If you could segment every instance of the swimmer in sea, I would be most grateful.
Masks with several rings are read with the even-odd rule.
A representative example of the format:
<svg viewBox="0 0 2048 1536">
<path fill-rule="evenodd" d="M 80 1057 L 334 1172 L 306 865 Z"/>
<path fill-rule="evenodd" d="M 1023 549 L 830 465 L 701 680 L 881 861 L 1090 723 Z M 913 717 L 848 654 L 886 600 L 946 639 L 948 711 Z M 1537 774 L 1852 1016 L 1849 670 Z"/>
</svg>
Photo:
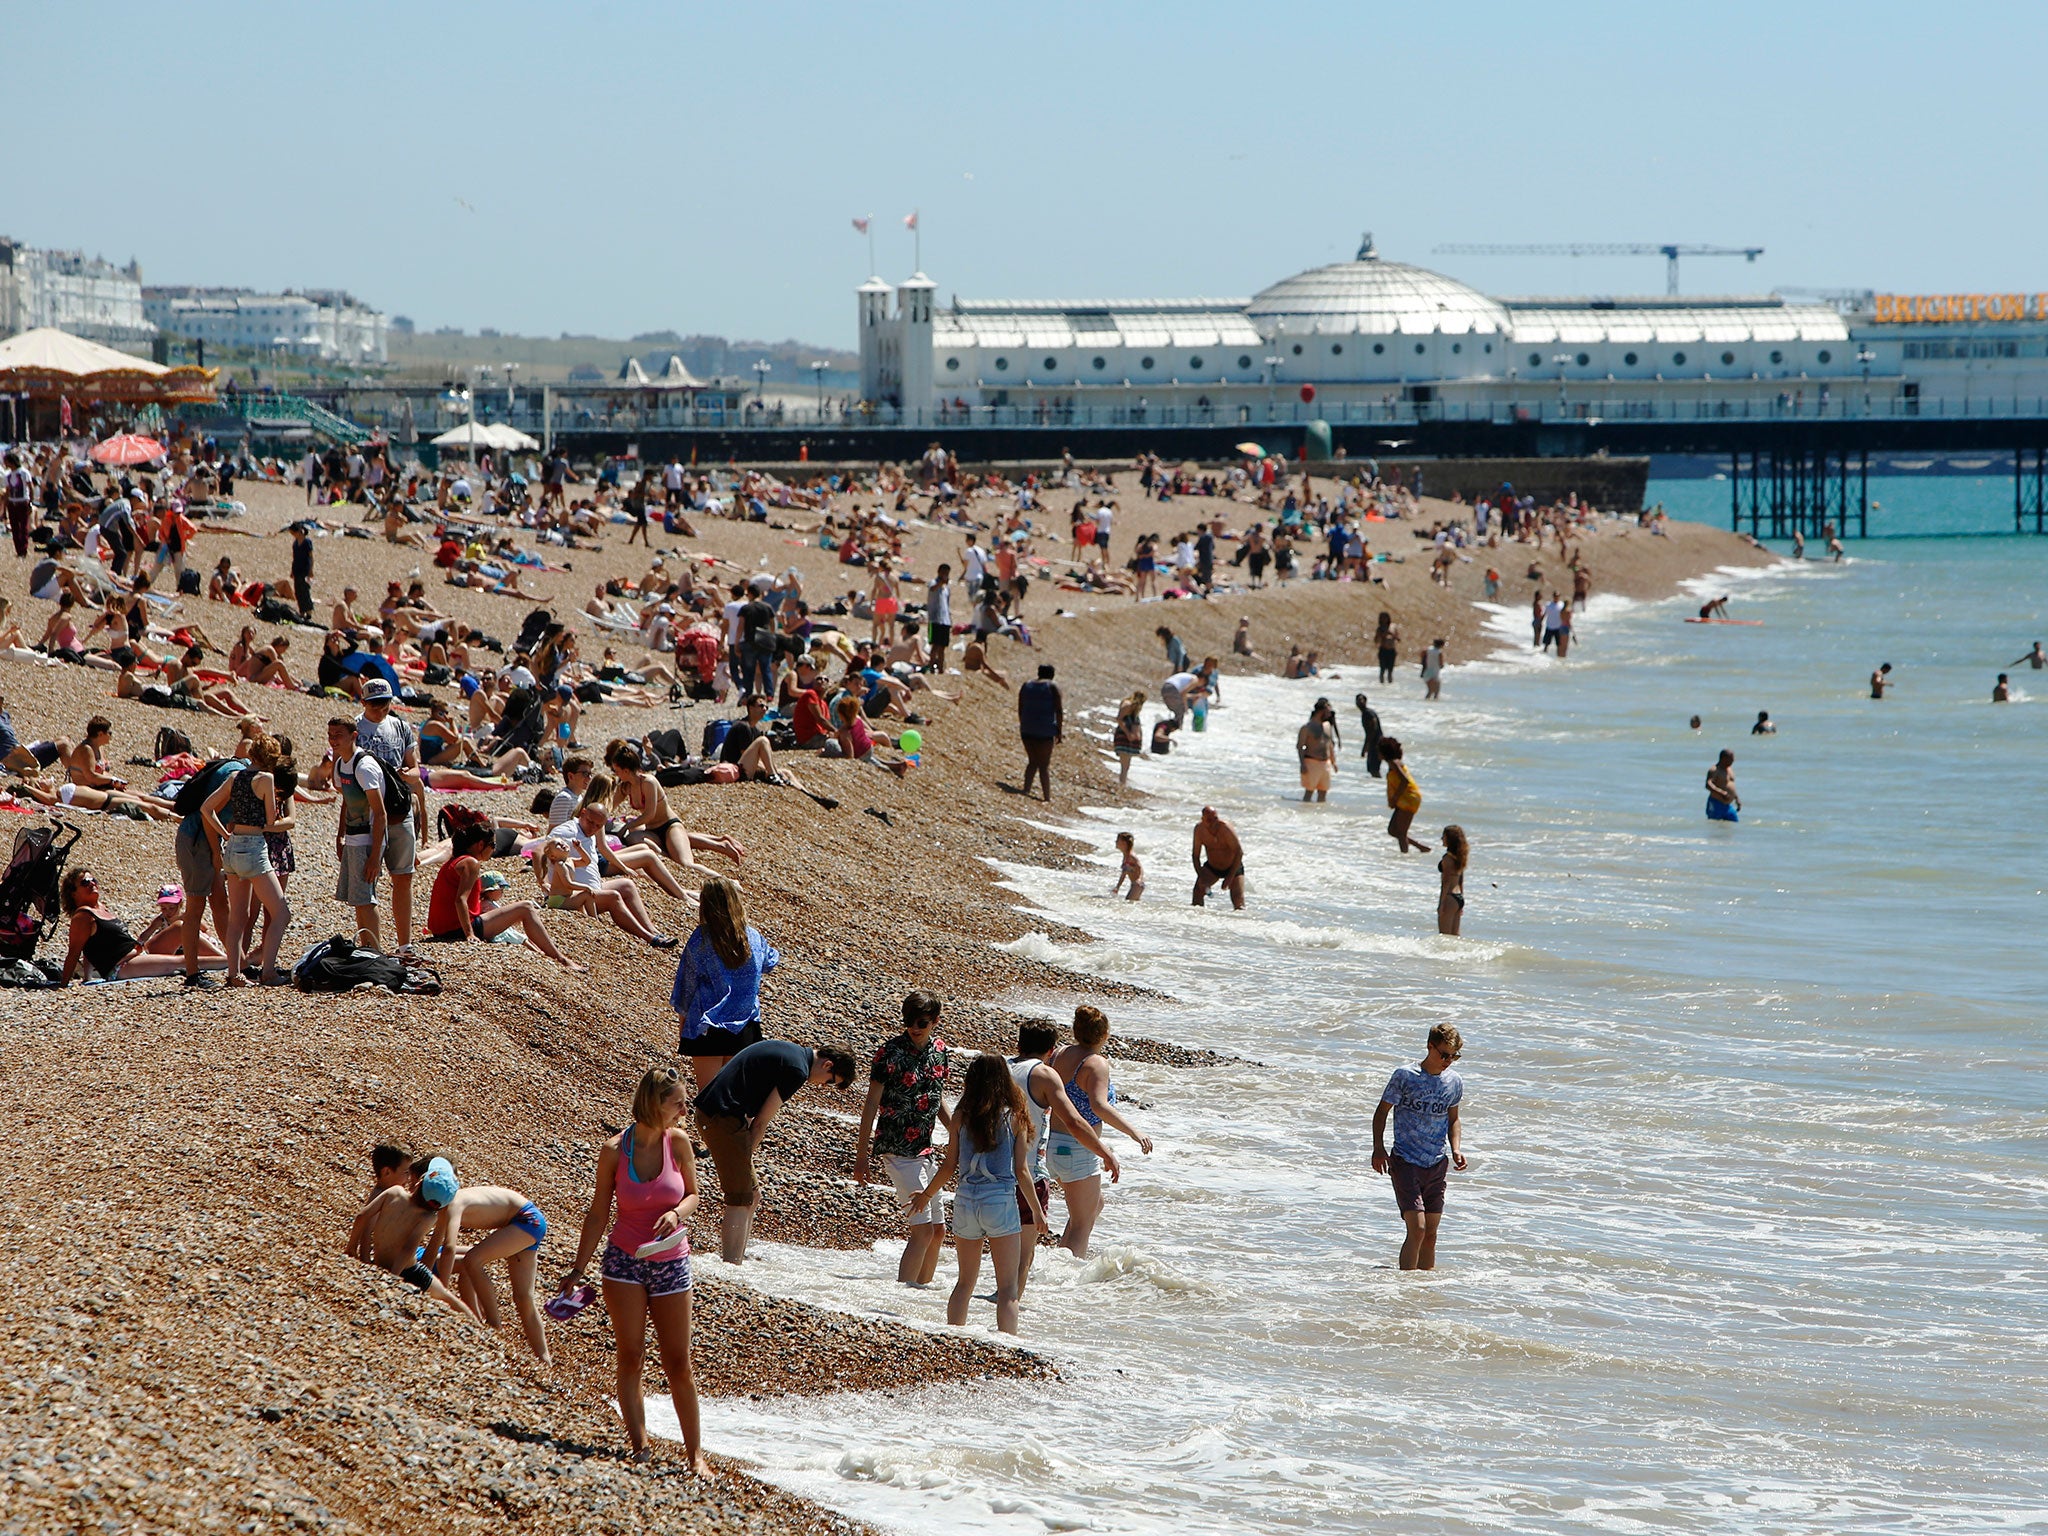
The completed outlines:
<svg viewBox="0 0 2048 1536">
<path fill-rule="evenodd" d="M 1760 711 L 1756 721 L 1751 730 L 1751 735 L 1774 735 L 1777 731 L 1777 726 L 1770 718 L 1768 711 Z"/>
<path fill-rule="evenodd" d="M 2014 666 L 2026 663 L 2034 670 L 2041 670 L 2048 666 L 2048 651 L 2044 651 L 2043 642 L 2036 641 L 2031 651 L 2007 665 Z"/>
<path fill-rule="evenodd" d="M 1729 595 L 1724 595 L 1703 605 L 1699 611 L 1699 617 L 1703 620 L 1728 618 Z"/>
<path fill-rule="evenodd" d="M 2010 701 L 2010 694 L 2008 677 L 2007 673 L 1999 673 L 1992 694 L 1992 703 L 2004 703 Z"/>
<path fill-rule="evenodd" d="M 1883 700 L 1887 688 L 1893 685 L 1890 675 L 1893 669 L 1890 662 L 1881 665 L 1870 677 L 1871 699 L 1876 700 Z"/>
<path fill-rule="evenodd" d="M 1193 835 L 1192 855 L 1196 876 L 1192 904 L 1197 907 L 1205 905 L 1205 898 L 1212 886 L 1221 883 L 1231 898 L 1233 909 L 1242 910 L 1245 905 L 1243 884 L 1244 858 L 1242 846 L 1234 827 L 1210 807 L 1204 806 Z"/>
<path fill-rule="evenodd" d="M 1440 888 L 1438 911 L 1439 934 L 1459 937 L 1465 900 L 1463 889 L 1464 876 L 1469 858 L 1469 845 L 1462 826 L 1453 824 L 1445 827 L 1442 836 L 1444 852 L 1439 862 Z"/>
<path fill-rule="evenodd" d="M 1705 783 L 1707 792 L 1706 815 L 1708 819 L 1731 822 L 1738 822 L 1741 803 L 1732 771 L 1735 756 L 1732 751 L 1724 749 L 1720 753 L 1716 763 L 1708 772 Z"/>
<path fill-rule="evenodd" d="M 1689 724 L 1689 728 L 1696 733 L 1702 729 L 1702 718 L 1696 714 L 1690 717 Z"/>
<path fill-rule="evenodd" d="M 1802 562 L 1805 558 L 1805 540 L 1802 532 L 1796 529 L 1792 533 L 1793 551 L 1793 558 Z"/>
<path fill-rule="evenodd" d="M 1117 834 L 1115 845 L 1121 856 L 1120 874 L 1112 891 L 1113 896 L 1122 891 L 1125 881 L 1129 881 L 1128 901 L 1135 902 L 1141 899 L 1145 884 L 1144 869 L 1134 851 L 1134 836 L 1129 831 Z"/>
</svg>

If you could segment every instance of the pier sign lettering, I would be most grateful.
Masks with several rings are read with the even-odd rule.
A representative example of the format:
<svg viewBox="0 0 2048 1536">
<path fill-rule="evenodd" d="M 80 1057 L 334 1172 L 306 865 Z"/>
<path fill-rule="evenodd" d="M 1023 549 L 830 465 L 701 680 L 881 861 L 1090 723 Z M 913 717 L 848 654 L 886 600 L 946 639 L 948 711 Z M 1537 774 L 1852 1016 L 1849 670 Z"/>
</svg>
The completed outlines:
<svg viewBox="0 0 2048 1536">
<path fill-rule="evenodd" d="M 1874 323 L 1888 324 L 1982 322 L 2048 320 L 2048 293 L 2016 294 L 1874 295 Z"/>
</svg>

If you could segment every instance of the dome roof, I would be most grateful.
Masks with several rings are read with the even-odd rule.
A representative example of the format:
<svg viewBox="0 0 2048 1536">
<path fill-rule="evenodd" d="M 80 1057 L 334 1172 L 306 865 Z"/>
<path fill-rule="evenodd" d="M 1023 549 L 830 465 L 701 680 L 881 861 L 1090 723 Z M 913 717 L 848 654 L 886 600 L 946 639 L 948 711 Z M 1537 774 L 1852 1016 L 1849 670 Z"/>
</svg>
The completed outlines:
<svg viewBox="0 0 2048 1536">
<path fill-rule="evenodd" d="M 1268 287 L 1252 299 L 1245 312 L 1264 334 L 1335 334 L 1402 335 L 1504 333 L 1511 328 L 1508 313 L 1501 305 L 1467 285 L 1423 268 L 1380 260 L 1368 233 L 1356 259 L 1308 270 Z"/>
</svg>

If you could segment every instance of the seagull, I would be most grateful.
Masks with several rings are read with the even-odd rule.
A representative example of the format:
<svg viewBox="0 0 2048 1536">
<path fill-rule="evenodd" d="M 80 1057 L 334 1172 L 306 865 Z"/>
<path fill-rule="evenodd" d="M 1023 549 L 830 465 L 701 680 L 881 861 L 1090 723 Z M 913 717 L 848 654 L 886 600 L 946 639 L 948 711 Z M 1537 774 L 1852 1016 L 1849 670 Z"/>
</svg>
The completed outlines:
<svg viewBox="0 0 2048 1536">
<path fill-rule="evenodd" d="M 476 212 L 474 206 L 465 199 L 459 196 L 455 196 L 453 200 L 459 206 L 473 214 Z"/>
<path fill-rule="evenodd" d="M 1380 440 L 1380 445 L 1396 449 L 1407 444 L 1414 440 L 1408 439 L 1388 439 L 1386 440 Z"/>
</svg>

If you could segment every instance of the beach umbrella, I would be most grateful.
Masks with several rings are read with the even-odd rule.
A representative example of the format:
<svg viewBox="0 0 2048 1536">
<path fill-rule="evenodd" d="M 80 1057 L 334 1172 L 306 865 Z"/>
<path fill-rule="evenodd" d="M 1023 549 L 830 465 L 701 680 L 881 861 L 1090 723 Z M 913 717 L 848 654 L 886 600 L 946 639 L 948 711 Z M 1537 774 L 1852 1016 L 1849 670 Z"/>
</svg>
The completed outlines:
<svg viewBox="0 0 2048 1536">
<path fill-rule="evenodd" d="M 91 459 L 99 464 L 117 466 L 132 466 L 150 463 L 165 457 L 166 451 L 162 444 L 151 438 L 135 434 L 123 433 L 114 436 L 94 446 L 90 452 Z"/>
<path fill-rule="evenodd" d="M 1254 442 L 1245 442 L 1235 445 L 1235 451 L 1248 457 L 1262 459 L 1266 456 L 1266 452 L 1261 445 Z"/>
</svg>

